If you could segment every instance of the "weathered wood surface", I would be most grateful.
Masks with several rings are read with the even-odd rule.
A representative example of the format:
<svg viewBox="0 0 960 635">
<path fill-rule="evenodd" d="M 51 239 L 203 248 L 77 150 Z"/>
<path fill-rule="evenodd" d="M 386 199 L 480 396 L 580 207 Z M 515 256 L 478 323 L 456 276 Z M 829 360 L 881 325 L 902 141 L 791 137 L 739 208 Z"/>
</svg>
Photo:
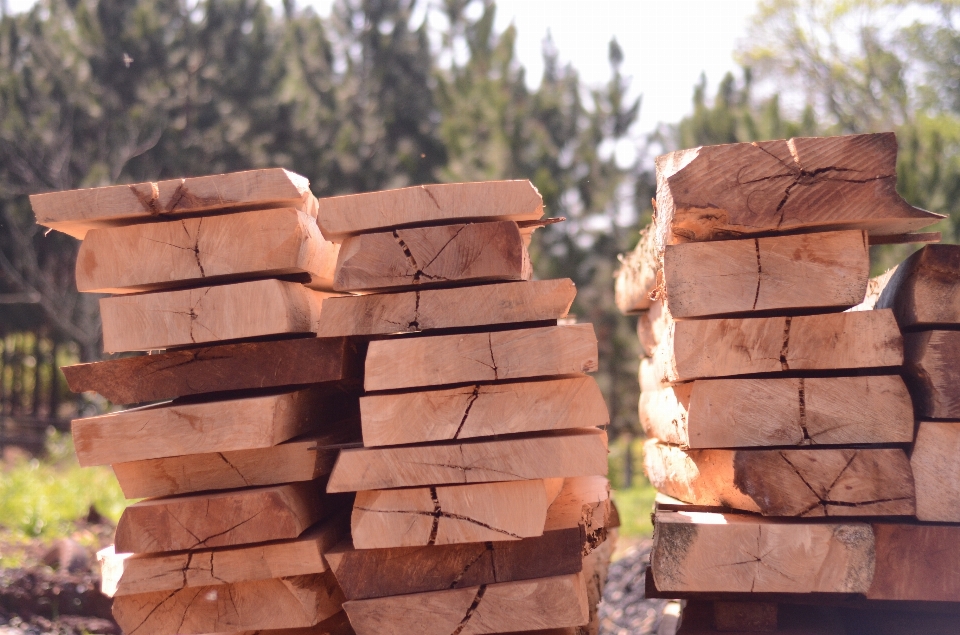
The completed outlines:
<svg viewBox="0 0 960 635">
<path fill-rule="evenodd" d="M 372 549 L 513 540 L 542 535 L 546 518 L 548 503 L 546 489 L 542 480 L 498 482 L 388 490 L 358 491 L 352 512 L 351 531 L 354 546 L 359 549 Z"/>
<path fill-rule="evenodd" d="M 585 582 L 587 595 L 589 620 L 586 624 L 580 627 L 586 635 L 598 635 L 600 624 L 598 612 L 598 606 L 601 600 L 606 582 L 612 553 L 615 546 L 615 539 L 612 535 L 583 559 L 583 575 Z"/>
<path fill-rule="evenodd" d="M 71 391 L 76 393 L 94 391 L 116 404 L 142 403 L 215 392 L 272 388 L 329 382 L 358 383 L 362 376 L 365 345 L 343 338 L 317 339 L 312 338 L 214 345 L 61 367 Z"/>
<path fill-rule="evenodd" d="M 327 485 L 327 492 L 343 492 L 406 487 L 601 475 L 607 474 L 607 437 L 605 431 L 594 428 L 555 431 L 521 437 L 453 442 L 431 445 L 379 448 L 346 449 L 341 452 Z"/>
<path fill-rule="evenodd" d="M 876 546 L 876 567 L 871 586 L 867 592 L 867 598 L 878 600 L 913 600 L 923 602 L 960 602 L 960 525 L 921 525 L 876 523 L 874 527 Z"/>
<path fill-rule="evenodd" d="M 716 635 L 723 633 L 742 635 L 764 632 L 782 635 L 851 635 L 842 622 L 844 610 L 835 606 L 778 604 L 772 602 L 716 601 L 694 600 L 685 601 L 680 625 L 675 635 Z M 889 611 L 872 610 L 882 616 Z M 894 635 L 883 630 L 884 635 Z"/>
<path fill-rule="evenodd" d="M 881 292 L 876 307 L 893 309 L 901 329 L 908 330 L 954 325 L 960 325 L 960 245 L 928 245 L 913 254 L 896 268 Z"/>
<path fill-rule="evenodd" d="M 449 384 L 572 375 L 596 371 L 598 363 L 597 339 L 592 324 L 576 324 L 483 333 L 392 339 L 371 342 L 366 357 L 364 387 L 367 391 L 422 387 Z"/>
<path fill-rule="evenodd" d="M 113 469 L 124 495 L 128 499 L 176 495 L 209 490 L 218 490 L 306 481 L 313 480 L 330 473 L 338 455 L 339 445 L 359 440 L 358 427 L 344 422 L 342 429 L 320 434 L 312 433 L 271 447 L 248 450 L 203 453 L 112 464 Z"/>
<path fill-rule="evenodd" d="M 245 338 L 291 334 L 315 333 L 319 325 L 322 301 L 331 294 L 309 289 L 298 283 L 268 279 L 217 286 L 134 295 L 107 297 L 100 300 L 105 352 L 145 351 Z"/>
<path fill-rule="evenodd" d="M 122 411 L 72 421 L 72 430 L 77 457 L 82 466 L 101 465 L 214 452 L 223 452 L 271 447 L 304 433 L 329 429 L 342 429 L 336 424 L 349 415 L 355 403 L 355 398 L 349 402 L 337 392 L 317 387 L 285 393 L 201 403 L 166 404 Z"/>
<path fill-rule="evenodd" d="M 823 311 L 849 308 L 863 302 L 869 277 L 869 252 L 865 233 L 861 231 L 844 231 L 738 240 L 670 245 L 664 252 L 663 275 L 666 295 L 672 316 L 676 319 L 731 315 L 776 311 L 782 313 Z"/>
<path fill-rule="evenodd" d="M 644 445 L 644 469 L 652 485 L 665 494 L 695 505 L 722 507 L 760 513 L 766 516 L 912 516 L 915 511 L 914 480 L 906 453 L 900 449 L 879 449 L 691 450 L 685 451 L 650 438 Z"/>
<path fill-rule="evenodd" d="M 327 240 L 341 241 L 351 235 L 420 224 L 440 224 L 453 221 L 482 220 L 490 221 L 497 220 L 530 221 L 540 219 L 543 214 L 542 198 L 536 188 L 526 180 L 424 185 L 391 190 L 326 198 L 318 200 L 318 223 Z"/>
<path fill-rule="evenodd" d="M 247 546 L 196 551 L 141 555 L 118 553 L 111 547 L 98 553 L 102 566 L 102 590 L 110 597 L 203 586 L 212 586 L 241 582 L 322 573 L 329 569 L 323 556 L 349 533 L 349 515 L 343 513 L 332 519 L 319 523 L 306 531 L 299 538 Z"/>
<path fill-rule="evenodd" d="M 422 635 L 468 635 L 575 626 L 587 623 L 588 611 L 585 583 L 581 573 L 562 576 L 492 584 L 466 588 L 344 602 L 344 607 L 358 635 L 408 635 L 413 632 Z"/>
<path fill-rule="evenodd" d="M 316 200 L 310 192 L 308 179 L 278 167 L 207 176 L 182 178 L 163 181 L 55 192 L 31 195 L 30 201 L 38 223 L 81 239 L 90 229 L 154 221 L 158 219 L 191 215 L 207 212 L 261 208 L 294 207 L 316 217 Z"/>
<path fill-rule="evenodd" d="M 125 634 L 130 635 L 193 635 L 251 630 L 299 628 L 313 626 L 339 612 L 344 599 L 331 573 L 313 575 L 235 583 L 227 585 L 193 587 L 170 591 L 163 591 L 116 597 L 113 604 L 113 615 Z"/>
<path fill-rule="evenodd" d="M 916 441 L 911 454 L 911 464 L 915 480 L 917 505 L 916 515 L 919 520 L 960 523 L 960 421 L 921 421 L 918 426 Z"/>
<path fill-rule="evenodd" d="M 704 378 L 795 371 L 896 367 L 904 362 L 903 338 L 890 310 L 872 310 L 801 316 L 695 320 L 673 322 L 666 328 L 659 344 L 652 354 L 658 378 L 662 383 Z"/>
<path fill-rule="evenodd" d="M 741 631 L 754 632 L 777 632 L 778 605 L 774 602 L 738 602 L 716 601 L 713 603 L 714 623 L 718 631 L 725 632 Z"/>
<path fill-rule="evenodd" d="M 869 524 L 860 522 L 826 523 L 800 523 L 779 521 L 754 515 L 659 511 L 655 515 L 655 528 L 651 567 L 656 588 L 663 592 L 688 592 L 865 593 L 870 586 L 874 571 L 874 534 Z"/>
<path fill-rule="evenodd" d="M 198 283 L 212 284 L 257 277 L 299 276 L 311 288 L 332 289 L 338 246 L 324 240 L 314 218 L 290 208 L 183 219 L 177 221 L 90 230 L 81 244 L 76 265 L 77 289 L 82 292 L 127 293 L 191 286 Z"/>
<path fill-rule="evenodd" d="M 652 357 L 660 342 L 667 337 L 673 327 L 674 322 L 665 303 L 661 299 L 651 303 L 650 307 L 646 310 L 639 312 L 637 324 L 637 335 L 641 346 L 642 356 Z"/>
<path fill-rule="evenodd" d="M 519 226 L 513 220 L 495 222 L 459 224 L 409 228 L 350 237 L 343 242 L 336 266 L 334 289 L 340 291 L 379 291 L 392 289 L 451 285 L 472 282 L 529 280 L 532 275 L 532 265 Z"/>
<path fill-rule="evenodd" d="M 596 380 L 588 376 L 561 379 L 493 384 L 477 384 L 449 389 L 369 395 L 360 398 L 361 419 L 364 445 L 370 447 L 493 436 L 503 434 L 582 427 L 599 427 L 609 424 L 609 414 Z"/>
<path fill-rule="evenodd" d="M 151 553 L 167 551 L 191 550 L 297 538 L 303 531 L 326 515 L 332 515 L 342 501 L 337 497 L 322 496 L 322 483 L 309 482 L 232 491 L 197 494 L 171 498 L 148 499 L 129 506 L 124 510 L 117 527 L 115 539 L 116 550 L 121 553 Z"/>
<path fill-rule="evenodd" d="M 473 586 L 575 573 L 582 569 L 581 558 L 595 549 L 607 536 L 608 483 L 601 477 L 567 478 L 548 509 L 543 535 L 520 540 L 381 549 L 356 549 L 347 541 L 324 554 L 349 600 Z"/>
<path fill-rule="evenodd" d="M 942 216 L 910 206 L 896 193 L 896 166 L 897 142 L 894 133 L 805 138 L 708 146 L 674 152 L 657 158 L 657 210 L 658 246 L 687 240 L 700 241 L 768 232 L 859 228 L 878 235 L 906 233 L 936 223 Z"/>
<path fill-rule="evenodd" d="M 871 375 L 867 376 L 819 378 L 745 378 L 702 380 L 642 392 L 639 405 L 640 422 L 647 435 L 684 448 L 714 448 L 805 445 L 833 445 L 879 443 L 909 443 L 913 440 L 914 416 L 909 391 L 900 375 Z"/>
<path fill-rule="evenodd" d="M 640 231 L 640 239 L 635 249 L 629 253 L 620 256 L 621 265 L 616 273 L 615 282 L 615 303 L 621 312 L 627 314 L 649 309 L 652 303 L 651 294 L 657 286 L 657 275 L 660 269 L 660 253 L 654 244 L 655 230 L 652 223 Z"/>
<path fill-rule="evenodd" d="M 960 331 L 933 330 L 904 334 L 904 376 L 911 391 L 917 415 L 925 418 L 960 419 L 960 345 Z"/>
<path fill-rule="evenodd" d="M 490 325 L 553 321 L 566 316 L 576 294 L 575 286 L 569 278 L 543 281 L 513 282 L 444 289 L 428 289 L 404 292 L 335 297 L 325 298 L 317 333 L 318 337 L 330 337 L 403 333 L 413 333 L 436 329 L 470 328 Z"/>
</svg>

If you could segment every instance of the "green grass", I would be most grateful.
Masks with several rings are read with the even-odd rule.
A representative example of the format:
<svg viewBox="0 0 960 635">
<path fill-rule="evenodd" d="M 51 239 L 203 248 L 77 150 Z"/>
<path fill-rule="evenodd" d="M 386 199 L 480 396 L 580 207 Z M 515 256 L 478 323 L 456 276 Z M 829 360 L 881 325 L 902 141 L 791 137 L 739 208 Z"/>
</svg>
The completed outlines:
<svg viewBox="0 0 960 635">
<path fill-rule="evenodd" d="M 91 505 L 102 515 L 116 522 L 127 504 L 111 469 L 107 467 L 81 468 L 77 463 L 69 435 L 54 435 L 49 438 L 47 458 L 42 459 L 22 459 L 0 465 L 0 525 L 6 529 L 6 538 L 16 540 L 35 538 L 52 539 L 73 534 L 75 521 L 86 516 Z"/>
<path fill-rule="evenodd" d="M 642 466 L 642 438 L 631 441 L 631 448 L 633 471 L 633 482 L 629 488 L 625 487 L 624 480 L 626 452 L 626 442 L 622 438 L 610 443 L 609 468 L 609 477 L 613 491 L 612 496 L 617 506 L 621 522 L 620 536 L 632 538 L 650 537 L 653 531 L 650 516 L 656 491 L 643 475 Z"/>
</svg>

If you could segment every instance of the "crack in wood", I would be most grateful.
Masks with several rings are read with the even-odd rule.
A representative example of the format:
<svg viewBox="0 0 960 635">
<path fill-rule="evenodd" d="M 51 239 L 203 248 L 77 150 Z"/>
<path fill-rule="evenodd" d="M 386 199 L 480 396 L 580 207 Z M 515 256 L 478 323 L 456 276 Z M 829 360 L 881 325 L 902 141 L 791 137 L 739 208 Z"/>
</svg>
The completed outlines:
<svg viewBox="0 0 960 635">
<path fill-rule="evenodd" d="M 466 422 L 473 405 L 479 396 L 481 386 L 478 384 L 475 386 L 464 411 L 462 418 L 456 431 L 452 438 L 454 439 L 458 439 Z"/>
<path fill-rule="evenodd" d="M 480 561 L 487 553 L 491 553 L 491 563 L 496 559 L 493 556 L 494 547 L 492 542 L 486 542 L 483 549 L 478 553 L 476 557 L 466 564 L 462 570 L 458 573 L 451 583 L 448 588 L 453 589 L 457 587 L 457 586 L 474 564 Z"/>
<path fill-rule="evenodd" d="M 780 355 L 781 370 L 785 371 L 790 370 L 789 365 L 789 345 L 790 333 L 792 322 L 792 317 L 789 316 L 785 318 L 782 345 Z"/>
<path fill-rule="evenodd" d="M 459 635 L 466 627 L 468 623 L 477 609 L 486 591 L 487 585 L 481 585 L 478 589 L 477 593 L 475 597 L 458 626 L 450 635 Z"/>
<path fill-rule="evenodd" d="M 802 376 L 799 380 L 798 394 L 799 410 L 799 423 L 803 436 L 802 443 L 807 444 L 813 444 L 813 440 L 810 436 L 806 423 L 806 418 L 807 414 L 806 409 L 805 380 Z"/>
<path fill-rule="evenodd" d="M 752 309 L 756 310 L 758 302 L 761 285 L 762 274 L 761 257 L 760 252 L 759 239 L 754 239 L 755 245 L 756 256 L 758 275 L 756 290 Z"/>
<path fill-rule="evenodd" d="M 439 501 L 436 487 L 430 487 L 429 489 L 432 502 L 434 506 L 432 526 L 427 545 L 431 546 L 435 545 L 438 532 L 440 519 L 443 513 Z"/>
</svg>

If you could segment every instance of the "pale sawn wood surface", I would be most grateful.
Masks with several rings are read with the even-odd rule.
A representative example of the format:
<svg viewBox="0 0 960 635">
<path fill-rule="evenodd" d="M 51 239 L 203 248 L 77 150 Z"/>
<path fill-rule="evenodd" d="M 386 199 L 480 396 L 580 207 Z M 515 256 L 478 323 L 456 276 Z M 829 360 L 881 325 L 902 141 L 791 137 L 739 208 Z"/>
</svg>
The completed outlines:
<svg viewBox="0 0 960 635">
<path fill-rule="evenodd" d="M 916 487 L 917 508 L 916 513 L 918 520 L 960 523 L 960 421 L 921 421 L 918 426 L 917 438 L 910 459 Z"/>
</svg>

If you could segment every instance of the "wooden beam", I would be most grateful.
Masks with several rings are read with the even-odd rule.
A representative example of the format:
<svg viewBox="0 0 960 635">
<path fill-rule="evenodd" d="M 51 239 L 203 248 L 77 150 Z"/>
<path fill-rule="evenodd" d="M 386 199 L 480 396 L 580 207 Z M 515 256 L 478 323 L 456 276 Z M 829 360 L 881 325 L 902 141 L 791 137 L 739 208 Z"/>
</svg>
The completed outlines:
<svg viewBox="0 0 960 635">
<path fill-rule="evenodd" d="M 658 245 L 664 245 L 686 240 L 699 241 L 769 232 L 858 228 L 877 235 L 900 234 L 928 226 L 944 217 L 910 206 L 896 193 L 896 168 L 897 142 L 894 133 L 805 138 L 708 146 L 674 152 L 657 158 L 657 209 Z"/>
<path fill-rule="evenodd" d="M 670 323 L 652 355 L 659 379 L 663 382 L 687 381 L 693 379 L 780 372 L 895 367 L 903 363 L 903 339 L 891 310 L 871 310 L 805 316 L 691 320 Z"/>
<path fill-rule="evenodd" d="M 911 454 L 911 464 L 915 481 L 917 505 L 916 516 L 921 521 L 960 522 L 960 422 L 932 421 L 921 421 L 918 426 L 916 441 Z"/>
<path fill-rule="evenodd" d="M 349 533 L 349 518 L 346 512 L 307 529 L 299 538 L 239 547 L 230 547 L 196 551 L 137 555 L 117 553 L 112 546 L 98 553 L 102 568 L 102 592 L 111 597 L 204 586 L 213 586 L 258 580 L 322 573 L 328 570 L 324 555 Z"/>
<path fill-rule="evenodd" d="M 877 245 L 900 244 L 918 244 L 939 243 L 942 239 L 942 232 L 923 232 L 921 233 L 908 233 L 879 236 L 870 236 L 869 243 L 872 246 Z"/>
<path fill-rule="evenodd" d="M 358 491 L 353 510 L 350 528 L 354 546 L 359 549 L 371 549 L 512 540 L 542 535 L 546 518 L 548 503 L 544 481 L 534 480 L 387 490 Z"/>
<path fill-rule="evenodd" d="M 638 313 L 637 330 L 638 340 L 641 346 L 642 356 L 652 357 L 658 346 L 668 335 L 672 337 L 672 331 L 674 322 L 664 301 L 658 300 L 651 303 L 650 308 Z"/>
<path fill-rule="evenodd" d="M 899 375 L 870 375 L 853 377 L 729 379 L 701 380 L 641 393 L 639 408 L 641 424 L 647 435 L 684 448 L 720 448 L 766 446 L 831 445 L 875 443 L 909 443 L 913 440 L 914 416 L 909 391 Z"/>
<path fill-rule="evenodd" d="M 821 312 L 846 309 L 863 302 L 869 277 L 869 254 L 865 231 L 843 231 L 822 233 L 674 245 L 668 246 L 664 253 L 663 277 L 671 314 L 676 319 L 758 313 L 775 311 L 780 313 Z"/>
<path fill-rule="evenodd" d="M 81 239 L 90 229 L 148 222 L 202 213 L 285 207 L 295 207 L 316 218 L 316 200 L 310 192 L 308 179 L 279 167 L 207 176 L 182 178 L 163 181 L 36 194 L 29 197 L 38 223 Z"/>
<path fill-rule="evenodd" d="M 598 475 L 607 473 L 607 439 L 605 431 L 593 428 L 556 431 L 527 436 L 430 445 L 342 450 L 327 485 L 328 492 L 344 492 L 405 487 Z"/>
<path fill-rule="evenodd" d="M 704 380 L 642 393 L 640 407 L 641 422 L 649 435 L 683 447 L 701 448 L 785 445 L 871 443 L 909 443 L 912 439 L 912 412 L 908 393 L 899 376 L 865 376 L 861 377 Z"/>
<path fill-rule="evenodd" d="M 644 467 L 651 484 L 665 494 L 695 505 L 722 507 L 760 513 L 767 516 L 913 516 L 915 511 L 914 483 L 908 458 L 902 449 L 836 449 L 734 450 L 718 449 L 685 451 L 650 438 L 644 445 Z"/>
<path fill-rule="evenodd" d="M 912 600 L 924 603 L 935 602 L 960 602 L 960 526 L 876 523 L 873 528 L 876 542 L 876 565 L 872 583 L 866 594 L 869 600 Z"/>
<path fill-rule="evenodd" d="M 742 631 L 747 632 L 777 632 L 778 605 L 773 602 L 738 602 L 716 601 L 713 603 L 714 621 L 717 631 L 724 632 Z"/>
<path fill-rule="evenodd" d="M 125 293 L 177 288 L 198 284 L 215 284 L 259 277 L 297 276 L 311 288 L 332 289 L 338 246 L 324 240 L 314 218 L 291 208 L 284 208 L 213 216 L 189 218 L 175 221 L 90 230 L 81 244 L 77 259 L 76 276 L 78 290 L 82 292 Z"/>
<path fill-rule="evenodd" d="M 888 280 L 877 302 L 877 308 L 892 308 L 901 327 L 904 331 L 960 324 L 960 245 L 927 245 L 902 262 Z"/>
<path fill-rule="evenodd" d="M 640 231 L 640 239 L 634 250 L 620 257 L 621 264 L 615 276 L 615 303 L 622 313 L 628 314 L 649 309 L 652 303 L 651 294 L 657 286 L 657 275 L 660 270 L 660 253 L 654 244 L 655 232 L 652 224 Z"/>
<path fill-rule="evenodd" d="M 420 224 L 425 225 L 456 221 L 506 220 L 521 221 L 539 220 L 543 214 L 542 198 L 534 186 L 526 180 L 424 185 L 391 190 L 319 199 L 318 223 L 326 239 L 341 242 L 351 235 Z"/>
<path fill-rule="evenodd" d="M 484 333 L 391 339 L 371 342 L 366 358 L 364 388 L 369 391 L 422 387 L 449 384 L 496 381 L 537 377 L 554 377 L 592 372 L 597 369 L 597 339 L 591 324 L 577 324 Z"/>
<path fill-rule="evenodd" d="M 366 345 L 343 338 L 320 339 L 310 338 L 214 345 L 61 367 L 71 391 L 77 393 L 91 391 L 96 392 L 116 404 L 142 403 L 215 392 L 272 388 L 329 382 L 360 382 Z"/>
<path fill-rule="evenodd" d="M 548 577 L 579 572 L 582 567 L 581 558 L 603 541 L 606 516 L 602 513 L 608 500 L 608 485 L 602 477 L 565 478 L 561 491 L 548 509 L 543 535 L 519 540 L 378 549 L 355 549 L 348 540 L 324 554 L 348 599 L 361 599 L 475 586 L 494 583 Z"/>
<path fill-rule="evenodd" d="M 331 294 L 309 289 L 297 283 L 268 279 L 217 286 L 134 295 L 107 297 L 100 300 L 105 352 L 145 351 L 245 338 L 293 334 L 315 333 L 319 324 L 322 301 Z"/>
<path fill-rule="evenodd" d="M 476 384 L 449 389 L 368 395 L 359 398 L 364 446 L 371 447 L 494 436 L 503 434 L 584 427 L 600 427 L 609 424 L 609 415 L 598 385 L 592 377 L 583 376 L 562 379 L 492 384 Z"/>
<path fill-rule="evenodd" d="M 354 236 L 344 240 L 336 266 L 334 289 L 338 291 L 380 291 L 394 289 L 439 286 L 470 282 L 530 280 L 533 268 L 519 226 L 514 221 L 489 222 L 418 227 Z"/>
<path fill-rule="evenodd" d="M 910 333 L 905 334 L 904 341 L 905 352 L 904 375 L 913 395 L 917 416 L 927 418 L 960 419 L 960 366 L 957 361 L 960 357 L 960 331 L 935 330 Z"/>
<path fill-rule="evenodd" d="M 469 328 L 493 325 L 553 321 L 566 316 L 576 294 L 575 285 L 568 279 L 502 283 L 446 289 L 428 289 L 396 293 L 374 294 L 326 298 L 323 302 L 321 316 L 317 332 L 318 337 L 329 337 L 410 333 L 438 329 Z"/>
<path fill-rule="evenodd" d="M 171 403 L 122 411 L 72 421 L 72 430 L 77 457 L 82 466 L 102 465 L 195 454 L 223 452 L 271 447 L 307 432 L 342 429 L 355 406 L 355 400 L 347 400 L 339 392 L 320 388 L 311 388 L 287 393 L 199 403 Z"/>
<path fill-rule="evenodd" d="M 129 506 L 124 510 L 117 527 L 115 541 L 117 551 L 123 553 L 152 553 L 164 551 L 191 550 L 297 538 L 311 525 L 336 511 L 343 501 L 338 497 L 322 496 L 322 483 L 308 482 L 242 490 L 198 494 L 172 498 L 147 499 Z"/>
<path fill-rule="evenodd" d="M 193 635 L 251 630 L 299 628 L 313 626 L 339 612 L 344 599 L 332 575 L 327 573 L 315 575 L 235 583 L 224 585 L 184 588 L 172 592 L 164 591 L 116 597 L 113 603 L 113 617 L 127 635 Z"/>
<path fill-rule="evenodd" d="M 343 428 L 325 433 L 312 433 L 271 447 L 248 450 L 203 453 L 112 464 L 112 467 L 126 499 L 178 495 L 209 490 L 220 490 L 314 480 L 331 472 L 339 451 L 338 445 L 359 440 L 358 427 L 344 422 Z"/>
<path fill-rule="evenodd" d="M 465 635 L 576 626 L 586 623 L 589 618 L 584 578 L 580 573 L 546 578 L 492 584 L 466 588 L 344 602 L 344 607 L 358 635 L 407 635 L 414 632 L 424 635 Z"/>
<path fill-rule="evenodd" d="M 870 586 L 874 568 L 874 536 L 870 524 L 858 522 L 828 523 L 805 523 L 785 522 L 747 514 L 658 511 L 655 515 L 654 543 L 651 555 L 651 568 L 657 589 L 663 592 L 820 593 L 865 593 Z"/>
</svg>

